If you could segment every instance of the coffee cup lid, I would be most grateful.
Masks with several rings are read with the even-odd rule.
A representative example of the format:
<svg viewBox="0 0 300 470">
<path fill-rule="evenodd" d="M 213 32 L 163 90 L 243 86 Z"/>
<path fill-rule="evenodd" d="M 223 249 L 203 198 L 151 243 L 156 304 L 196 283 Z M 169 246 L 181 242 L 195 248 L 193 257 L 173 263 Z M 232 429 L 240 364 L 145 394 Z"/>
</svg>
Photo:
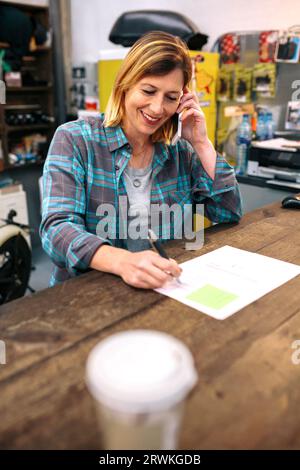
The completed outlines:
<svg viewBox="0 0 300 470">
<path fill-rule="evenodd" d="M 165 333 L 149 330 L 132 330 L 115 334 L 107 338 L 94 347 L 88 358 L 86 372 L 86 383 L 93 397 L 99 402 L 115 410 L 136 413 L 143 413 L 164 410 L 183 400 L 196 383 L 197 376 L 192 355 L 186 346 L 179 340 Z"/>
</svg>

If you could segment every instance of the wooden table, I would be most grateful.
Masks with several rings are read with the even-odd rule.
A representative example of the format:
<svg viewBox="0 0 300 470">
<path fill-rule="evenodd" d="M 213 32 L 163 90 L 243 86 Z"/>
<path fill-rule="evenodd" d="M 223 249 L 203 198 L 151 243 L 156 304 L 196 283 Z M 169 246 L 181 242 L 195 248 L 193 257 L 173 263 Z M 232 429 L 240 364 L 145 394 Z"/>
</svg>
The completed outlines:
<svg viewBox="0 0 300 470">
<path fill-rule="evenodd" d="M 0 308 L 0 338 L 6 342 L 7 364 L 0 366 L 0 448 L 73 449 L 99 448 L 99 439 L 93 404 L 84 382 L 85 362 L 90 351 L 98 341 L 113 333 L 134 328 L 143 328 L 164 331 L 182 340 L 192 350 L 199 376 L 198 385 L 189 398 L 179 446 L 186 449 L 247 448 L 300 448 L 300 367 L 292 363 L 292 342 L 300 338 L 300 275 L 224 321 L 218 321 L 153 291 L 138 290 L 128 286 L 115 276 L 96 272 L 90 272 L 63 284 L 7 304 Z M 300 265 L 300 211 L 283 209 L 276 203 L 246 215 L 239 225 L 216 226 L 205 231 L 205 246 L 200 252 L 186 252 L 180 242 L 170 242 L 169 253 L 180 262 L 210 251 L 226 244 Z"/>
</svg>

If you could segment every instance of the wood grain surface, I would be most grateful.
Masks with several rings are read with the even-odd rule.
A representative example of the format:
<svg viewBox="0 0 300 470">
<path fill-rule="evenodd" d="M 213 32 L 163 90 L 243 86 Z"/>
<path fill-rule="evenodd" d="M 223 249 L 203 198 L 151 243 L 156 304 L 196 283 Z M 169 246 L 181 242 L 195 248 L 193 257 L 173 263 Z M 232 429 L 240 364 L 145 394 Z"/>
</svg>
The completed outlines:
<svg viewBox="0 0 300 470">
<path fill-rule="evenodd" d="M 158 293 L 129 287 L 116 276 L 93 271 L 55 287 L 12 302 L 0 307 L 0 339 L 6 343 L 7 365 L 0 365 L 0 448 L 5 449 L 96 449 L 101 446 L 93 402 L 85 386 L 84 378 L 87 356 L 98 341 L 116 332 L 141 328 L 164 331 L 182 340 L 190 349 L 194 357 L 199 376 L 198 383 L 188 400 L 180 440 L 180 447 L 187 449 L 300 449 L 300 367 L 291 362 L 293 340 L 300 339 L 300 276 L 271 292 L 226 320 L 218 321 Z M 216 226 L 205 231 L 205 246 L 199 251 L 185 251 L 183 242 L 170 242 L 167 248 L 170 256 L 182 262 L 226 245 L 273 257 L 284 261 L 300 264 L 300 211 L 281 209 L 278 202 L 246 215 L 238 225 Z"/>
</svg>

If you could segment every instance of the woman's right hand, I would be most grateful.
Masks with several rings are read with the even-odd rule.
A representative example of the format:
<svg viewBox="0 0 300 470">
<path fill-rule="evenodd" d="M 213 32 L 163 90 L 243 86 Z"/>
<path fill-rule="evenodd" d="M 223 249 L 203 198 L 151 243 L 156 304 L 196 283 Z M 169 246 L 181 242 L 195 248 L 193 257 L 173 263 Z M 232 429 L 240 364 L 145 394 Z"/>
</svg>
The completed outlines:
<svg viewBox="0 0 300 470">
<path fill-rule="evenodd" d="M 179 277 L 182 271 L 182 270 L 174 259 L 166 259 L 154 252 L 150 250 L 135 253 L 127 251 L 125 253 L 123 252 L 117 262 L 117 272 L 126 283 L 137 288 L 152 289 L 162 287 L 166 282 L 170 281 L 175 277 Z"/>
</svg>

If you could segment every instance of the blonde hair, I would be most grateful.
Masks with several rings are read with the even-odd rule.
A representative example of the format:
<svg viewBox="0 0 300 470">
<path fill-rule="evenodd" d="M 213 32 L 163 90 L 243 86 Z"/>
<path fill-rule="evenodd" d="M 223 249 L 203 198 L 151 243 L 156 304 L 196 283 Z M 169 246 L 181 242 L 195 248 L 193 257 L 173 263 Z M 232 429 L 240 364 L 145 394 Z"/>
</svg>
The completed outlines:
<svg viewBox="0 0 300 470">
<path fill-rule="evenodd" d="M 118 73 L 106 108 L 104 125 L 113 127 L 118 125 L 122 122 L 125 112 L 125 95 L 128 90 L 144 77 L 151 75 L 163 76 L 176 69 L 182 70 L 184 83 L 184 88 L 190 82 L 192 73 L 192 66 L 191 61 L 186 44 L 179 38 L 168 33 L 157 31 L 144 34 L 132 47 L 124 60 Z M 152 135 L 152 142 L 161 141 L 169 143 L 175 132 L 175 123 L 173 119 L 169 119 L 165 124 Z"/>
</svg>

